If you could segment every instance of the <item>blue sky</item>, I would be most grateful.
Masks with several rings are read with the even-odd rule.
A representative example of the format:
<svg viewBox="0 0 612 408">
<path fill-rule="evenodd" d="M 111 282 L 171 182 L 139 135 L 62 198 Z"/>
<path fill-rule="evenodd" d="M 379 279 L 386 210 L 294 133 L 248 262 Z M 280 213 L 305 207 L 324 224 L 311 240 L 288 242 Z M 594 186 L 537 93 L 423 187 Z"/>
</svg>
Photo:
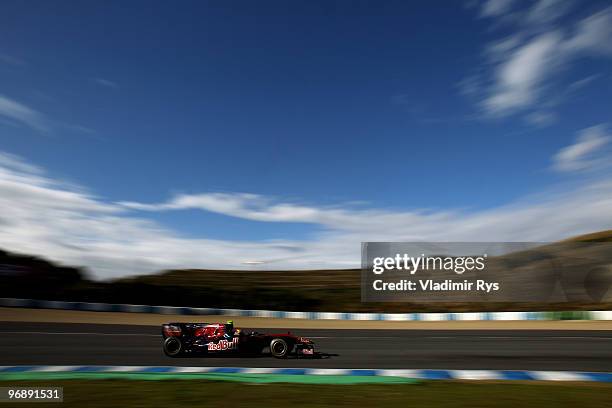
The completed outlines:
<svg viewBox="0 0 612 408">
<path fill-rule="evenodd" d="M 607 211 L 612 83 L 612 8 L 605 2 L 491 0 L 460 2 L 327 2 L 136 2 L 7 1 L 0 6 L 0 142 L 5 188 L 3 208 L 36 208 L 38 232 L 22 233 L 33 214 L 12 214 L 17 226 L 0 231 L 0 246 L 19 251 L 33 251 L 63 261 L 85 264 L 102 276 L 143 272 L 165 267 L 190 266 L 238 268 L 252 260 L 270 262 L 271 267 L 358 266 L 359 242 L 367 240 L 518 240 L 551 239 L 612 227 L 612 211 Z M 38 193 L 88 200 L 88 205 L 58 212 L 57 205 L 30 194 L 36 186 Z M 580 196 L 596 207 L 588 219 L 568 213 L 567 202 Z M 105 253 L 127 241 L 137 250 L 109 258 Z M 150 251 L 179 247 L 167 260 L 154 261 Z M 116 223 L 134 227 L 118 238 L 103 231 L 116 231 Z M 605 200 L 595 202 L 586 190 Z M 176 241 L 161 242 L 160 234 Z"/>
</svg>

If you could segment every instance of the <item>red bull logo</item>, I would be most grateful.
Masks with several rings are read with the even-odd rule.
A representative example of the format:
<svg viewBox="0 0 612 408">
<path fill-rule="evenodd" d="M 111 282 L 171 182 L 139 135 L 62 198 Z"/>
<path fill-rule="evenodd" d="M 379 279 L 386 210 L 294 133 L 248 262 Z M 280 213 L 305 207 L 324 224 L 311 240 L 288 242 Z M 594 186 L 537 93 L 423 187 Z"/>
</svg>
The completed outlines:
<svg viewBox="0 0 612 408">
<path fill-rule="evenodd" d="M 230 341 L 224 339 L 220 340 L 216 343 L 211 342 L 207 344 L 208 350 L 209 351 L 216 351 L 233 350 L 237 348 L 238 340 L 237 336 Z"/>
</svg>

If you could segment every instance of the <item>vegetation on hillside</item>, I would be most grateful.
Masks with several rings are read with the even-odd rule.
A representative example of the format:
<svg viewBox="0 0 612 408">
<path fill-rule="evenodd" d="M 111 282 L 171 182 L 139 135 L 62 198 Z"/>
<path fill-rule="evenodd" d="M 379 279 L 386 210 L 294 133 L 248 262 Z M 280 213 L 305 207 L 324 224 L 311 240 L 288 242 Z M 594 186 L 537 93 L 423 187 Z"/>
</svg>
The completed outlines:
<svg viewBox="0 0 612 408">
<path fill-rule="evenodd" d="M 53 300 L 200 307 L 303 311 L 378 312 L 462 311 L 541 310 L 592 310 L 612 308 L 611 303 L 563 303 L 555 304 L 503 303 L 418 304 L 410 303 L 361 303 L 360 270 L 263 271 L 175 270 L 154 274 L 100 282 L 88 279 L 83 268 L 60 266 L 39 258 L 0 251 L 0 297 L 26 298 Z M 612 231 L 604 231 L 571 239 L 574 242 L 612 242 Z"/>
</svg>

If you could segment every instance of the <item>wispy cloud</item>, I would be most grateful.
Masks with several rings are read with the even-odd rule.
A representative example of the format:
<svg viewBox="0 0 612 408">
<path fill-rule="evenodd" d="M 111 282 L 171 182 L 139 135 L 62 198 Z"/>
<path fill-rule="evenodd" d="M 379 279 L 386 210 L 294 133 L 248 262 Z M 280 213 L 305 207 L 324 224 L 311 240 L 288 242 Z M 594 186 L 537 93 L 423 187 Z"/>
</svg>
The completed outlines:
<svg viewBox="0 0 612 408">
<path fill-rule="evenodd" d="M 49 130 L 49 124 L 44 115 L 29 107 L 5 96 L 0 95 L 0 116 L 12 121 L 25 125 L 35 130 L 45 132 Z"/>
<path fill-rule="evenodd" d="M 546 127 L 552 124 L 557 120 L 557 116 L 555 113 L 548 111 L 540 110 L 527 114 L 525 117 L 526 122 L 534 126 L 539 127 Z"/>
<path fill-rule="evenodd" d="M 523 24 L 542 25 L 540 24 L 550 23 L 558 19 L 567 13 L 573 5 L 574 1 L 570 0 L 539 0 L 532 4 L 532 7 L 526 10 L 523 19 Z"/>
<path fill-rule="evenodd" d="M 118 204 L 126 208 L 148 211 L 180 210 L 189 209 L 198 209 L 255 221 L 278 222 L 323 223 L 324 212 L 316 208 L 288 203 L 274 203 L 274 201 L 260 195 L 243 193 L 205 193 L 192 195 L 179 195 L 166 203 L 156 204 L 147 204 L 131 202 L 122 202 Z"/>
<path fill-rule="evenodd" d="M 572 55 L 582 55 L 587 54 L 604 56 L 608 57 L 612 56 L 612 6 L 584 19 L 578 23 L 573 32 L 563 44 L 563 51 Z"/>
<path fill-rule="evenodd" d="M 575 81 L 571 83 L 568 87 L 568 92 L 574 92 L 579 90 L 587 86 L 600 77 L 602 75 L 591 75 L 584 78 Z"/>
<path fill-rule="evenodd" d="M 81 125 L 63 122 L 59 120 L 54 120 L 42 113 L 13 99 L 0 95 L 0 123 L 17 127 L 24 125 L 36 131 L 44 133 L 55 132 L 56 130 L 65 131 L 82 134 L 101 139 L 93 129 Z"/>
<path fill-rule="evenodd" d="M 15 66 L 23 66 L 27 65 L 26 61 L 20 58 L 10 55 L 2 53 L 0 53 L 0 63 L 2 63 Z"/>
<path fill-rule="evenodd" d="M 607 130 L 607 126 L 603 124 L 595 126 L 580 131 L 575 143 L 560 150 L 554 157 L 554 168 L 559 171 L 570 172 L 592 170 L 600 168 L 604 165 L 608 164 L 612 158 L 602 149 L 612 140 L 612 136 Z"/>
<path fill-rule="evenodd" d="M 107 79 L 101 78 L 92 78 L 92 80 L 97 84 L 106 87 L 116 89 L 120 88 L 119 87 L 119 85 L 115 82 L 111 81 Z"/>
<path fill-rule="evenodd" d="M 483 3 L 481 10 L 481 15 L 484 17 L 493 17 L 502 15 L 508 12 L 516 1 L 514 0 L 488 0 Z"/>
<path fill-rule="evenodd" d="M 558 83 L 560 73 L 581 59 L 586 58 L 612 58 L 612 6 L 576 21 L 561 18 L 573 7 L 573 2 L 561 0 L 540 0 L 527 6 L 510 1 L 485 2 L 481 7 L 480 16 L 487 18 L 495 24 L 502 22 L 511 28 L 511 34 L 506 34 L 488 44 L 484 50 L 485 62 L 479 73 L 468 77 L 463 84 L 469 84 L 470 95 L 475 98 L 484 114 L 491 117 L 504 117 L 517 114 L 528 115 L 532 118 L 543 118 L 542 114 L 533 116 L 543 105 L 546 110 L 552 109 L 548 99 L 563 94 L 567 96 L 577 88 L 571 89 L 572 83 L 563 85 Z M 541 126 L 543 121 L 534 121 L 527 117 L 526 121 Z M 548 111 L 548 120 L 552 117 Z"/>
<path fill-rule="evenodd" d="M 36 175 L 43 173 L 42 169 L 36 166 L 25 161 L 19 156 L 4 152 L 0 152 L 0 168 L 13 172 L 19 173 L 26 174 L 31 176 Z"/>
</svg>

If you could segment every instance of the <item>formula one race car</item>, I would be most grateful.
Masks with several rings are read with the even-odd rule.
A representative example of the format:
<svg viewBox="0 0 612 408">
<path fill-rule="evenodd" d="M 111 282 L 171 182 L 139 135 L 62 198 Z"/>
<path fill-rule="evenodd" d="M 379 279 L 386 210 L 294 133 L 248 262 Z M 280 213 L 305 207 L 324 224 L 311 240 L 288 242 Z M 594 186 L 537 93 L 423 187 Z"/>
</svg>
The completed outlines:
<svg viewBox="0 0 612 408">
<path fill-rule="evenodd" d="M 314 356 L 314 342 L 307 338 L 295 336 L 289 332 L 281 334 L 266 334 L 254 332 L 246 332 L 233 327 L 233 321 L 225 323 L 170 323 L 162 325 L 163 347 L 164 352 L 167 356 L 174 357 L 185 355 L 238 353 L 246 355 L 254 355 L 261 354 L 265 349 L 269 348 L 271 355 L 277 358 L 284 358 L 294 351 L 297 357 L 306 356 Z"/>
</svg>

